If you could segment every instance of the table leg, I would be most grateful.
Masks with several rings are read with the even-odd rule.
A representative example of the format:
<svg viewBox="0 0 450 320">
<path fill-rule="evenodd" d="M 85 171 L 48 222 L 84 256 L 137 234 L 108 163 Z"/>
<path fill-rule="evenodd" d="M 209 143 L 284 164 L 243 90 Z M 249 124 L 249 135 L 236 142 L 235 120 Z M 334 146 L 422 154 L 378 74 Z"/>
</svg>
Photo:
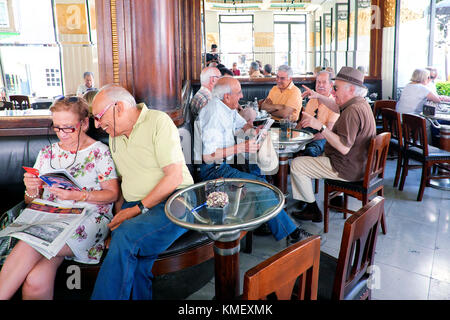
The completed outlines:
<svg viewBox="0 0 450 320">
<path fill-rule="evenodd" d="M 215 241 L 214 246 L 215 270 L 215 292 L 217 300 L 226 300 L 235 299 L 240 293 L 239 259 L 240 242 L 239 238 L 231 241 Z"/>
<path fill-rule="evenodd" d="M 281 155 L 280 153 L 279 158 L 279 167 L 278 171 L 276 175 L 276 180 L 275 178 L 276 186 L 284 193 L 282 194 L 287 194 L 288 190 L 287 185 L 288 174 L 289 160 L 289 156 L 287 155 Z"/>
</svg>

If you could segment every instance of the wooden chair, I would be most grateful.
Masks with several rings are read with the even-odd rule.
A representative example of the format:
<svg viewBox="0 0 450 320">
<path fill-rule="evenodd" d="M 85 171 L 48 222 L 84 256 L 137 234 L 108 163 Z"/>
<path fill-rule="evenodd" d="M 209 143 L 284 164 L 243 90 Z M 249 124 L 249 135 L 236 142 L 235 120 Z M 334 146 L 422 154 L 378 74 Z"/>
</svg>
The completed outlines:
<svg viewBox="0 0 450 320">
<path fill-rule="evenodd" d="M 378 100 L 374 102 L 373 112 L 374 116 L 376 122 L 377 134 L 383 132 L 383 124 L 381 110 L 386 109 L 390 109 L 395 110 L 396 105 L 397 101 L 393 100 Z"/>
<path fill-rule="evenodd" d="M 0 110 L 11 109 L 13 108 L 13 104 L 11 102 L 1 101 L 0 102 Z"/>
<path fill-rule="evenodd" d="M 31 108 L 31 104 L 28 96 L 22 95 L 10 95 L 9 97 L 11 102 L 13 103 L 15 109 L 27 109 Z"/>
<path fill-rule="evenodd" d="M 430 179 L 446 179 L 450 178 L 449 167 L 443 165 L 450 163 L 450 152 L 438 148 L 430 145 L 428 143 L 425 118 L 412 114 L 402 114 L 403 125 L 404 156 L 402 172 L 399 190 L 402 191 L 404 187 L 406 177 L 410 168 L 422 168 L 421 182 L 417 198 L 417 201 L 421 201 L 423 197 L 425 186 L 428 186 Z M 447 174 L 439 173 L 436 175 L 431 175 L 431 168 L 436 165 L 439 168 L 447 172 Z M 421 163 L 421 165 L 409 165 L 409 160 L 410 158 Z"/>
<path fill-rule="evenodd" d="M 277 254 L 259 264 L 246 272 L 244 277 L 243 300 L 257 300 L 269 298 L 274 294 L 278 300 L 291 300 L 292 296 L 300 300 L 316 300 L 317 296 L 319 270 L 320 248 L 320 236 L 313 236 L 290 246 Z M 299 281 L 298 289 L 293 293 L 297 278 Z"/>
<path fill-rule="evenodd" d="M 363 181 L 355 182 L 349 182 L 337 180 L 325 179 L 324 184 L 324 232 L 328 233 L 329 213 L 329 209 L 332 208 L 339 211 L 344 212 L 344 218 L 346 218 L 346 213 L 354 214 L 356 212 L 348 209 L 347 210 L 348 198 L 349 195 L 356 198 L 362 202 L 362 206 L 366 205 L 369 201 L 370 197 L 375 194 L 383 197 L 384 191 L 384 172 L 389 146 L 391 134 L 388 132 L 384 132 L 372 139 L 369 147 L 364 179 Z M 341 192 L 344 193 L 344 203 L 343 207 L 334 206 L 328 201 Z M 383 212 L 382 221 L 382 230 L 385 235 L 387 231 Z M 334 194 L 330 197 L 330 193 Z"/>
<path fill-rule="evenodd" d="M 397 165 L 395 177 L 393 186 L 397 187 L 399 182 L 402 165 L 403 155 L 403 139 L 402 134 L 401 115 L 394 110 L 385 108 L 381 110 L 382 117 L 383 121 L 383 132 L 391 132 L 390 149 L 391 153 L 393 151 L 397 153 Z"/>
<path fill-rule="evenodd" d="M 370 271 L 369 267 L 373 265 L 379 224 L 384 211 L 384 197 L 376 197 L 359 210 L 346 221 L 344 227 L 339 255 L 337 259 L 321 251 L 319 274 L 319 278 L 318 299 L 349 300 L 370 300 L 371 294 L 369 282 L 370 276 Z"/>
</svg>

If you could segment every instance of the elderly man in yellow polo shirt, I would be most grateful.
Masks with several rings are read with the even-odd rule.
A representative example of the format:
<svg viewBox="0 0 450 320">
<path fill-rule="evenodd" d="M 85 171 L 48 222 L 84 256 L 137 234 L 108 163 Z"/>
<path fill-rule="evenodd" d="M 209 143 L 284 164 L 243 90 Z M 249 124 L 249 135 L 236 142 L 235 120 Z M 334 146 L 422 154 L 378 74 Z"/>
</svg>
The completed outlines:
<svg viewBox="0 0 450 320">
<path fill-rule="evenodd" d="M 261 108 L 271 114 L 274 119 L 289 119 L 292 121 L 297 121 L 302 107 L 302 95 L 300 89 L 293 83 L 292 79 L 293 73 L 292 68 L 286 65 L 281 65 L 278 69 L 276 79 L 277 85 L 272 88 L 267 98 L 262 102 Z"/>
<path fill-rule="evenodd" d="M 100 127 L 109 134 L 111 153 L 118 172 L 122 179 L 121 187 L 124 200 L 120 210 L 113 218 L 108 226 L 112 231 L 112 238 L 108 252 L 97 277 L 92 299 L 111 300 L 126 299 L 152 299 L 151 269 L 158 254 L 166 249 L 187 230 L 172 223 L 165 215 L 164 206 L 168 197 L 176 190 L 193 184 L 193 180 L 186 165 L 177 128 L 169 116 L 164 112 L 148 109 L 144 103 L 136 104 L 134 97 L 125 89 L 117 85 L 107 85 L 100 90 L 93 101 L 93 111 L 96 127 Z"/>
<path fill-rule="evenodd" d="M 328 129 L 332 130 L 334 124 L 339 117 L 339 113 L 334 112 L 317 99 L 310 99 L 307 104 L 303 112 L 308 114 L 318 119 L 321 123 L 325 124 Z M 302 153 L 302 155 L 315 157 L 319 156 L 323 153 L 326 140 L 322 134 L 313 129 L 308 127 L 309 128 L 303 128 L 314 133 L 314 140 L 305 146 L 305 149 Z M 335 100 L 331 93 L 333 85 L 332 74 L 327 71 L 320 71 L 316 77 L 316 82 L 315 86 L 316 92 L 333 100 Z M 298 129 L 302 128 L 301 123 L 297 124 Z M 306 95 L 307 91 L 306 92 L 302 95 Z"/>
</svg>

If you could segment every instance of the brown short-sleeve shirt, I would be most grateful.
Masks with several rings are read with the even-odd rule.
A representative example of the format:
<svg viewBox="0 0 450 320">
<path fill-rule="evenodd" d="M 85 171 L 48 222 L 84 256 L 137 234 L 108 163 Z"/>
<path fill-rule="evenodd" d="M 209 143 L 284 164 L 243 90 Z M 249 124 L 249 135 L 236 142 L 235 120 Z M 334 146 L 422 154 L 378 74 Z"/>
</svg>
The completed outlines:
<svg viewBox="0 0 450 320">
<path fill-rule="evenodd" d="M 364 98 L 360 97 L 355 97 L 340 107 L 341 114 L 331 131 L 339 136 L 340 140 L 345 146 L 350 147 L 350 151 L 345 155 L 342 154 L 327 142 L 324 151 L 326 156 L 330 158 L 331 165 L 338 173 L 339 177 L 348 181 L 358 181 L 362 180 L 364 176 L 370 142 L 376 135 L 376 130 L 375 121 L 372 110 Z"/>
</svg>

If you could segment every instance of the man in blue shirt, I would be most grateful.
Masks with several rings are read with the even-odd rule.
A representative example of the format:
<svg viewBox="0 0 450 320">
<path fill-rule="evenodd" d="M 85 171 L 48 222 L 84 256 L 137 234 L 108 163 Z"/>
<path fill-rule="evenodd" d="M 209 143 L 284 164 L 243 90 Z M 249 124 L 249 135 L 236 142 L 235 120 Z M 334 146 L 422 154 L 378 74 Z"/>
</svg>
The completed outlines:
<svg viewBox="0 0 450 320">
<path fill-rule="evenodd" d="M 260 174 L 259 168 L 254 164 L 250 164 L 250 173 L 237 170 L 225 162 L 232 160 L 235 155 L 245 153 L 254 154 L 258 151 L 259 147 L 254 138 L 239 143 L 235 143 L 235 136 L 245 132 L 249 129 L 253 128 L 253 124 L 244 120 L 237 112 L 238 103 L 242 96 L 241 86 L 237 79 L 226 77 L 218 80 L 212 92 L 213 98 L 200 112 L 195 125 L 195 140 L 202 140 L 193 142 L 198 147 L 194 147 L 195 160 L 204 162 L 200 165 L 200 179 L 205 180 L 213 180 L 221 177 L 228 178 L 242 178 L 267 182 Z M 297 227 L 283 209 L 276 217 L 268 221 L 268 226 L 276 240 L 286 238 L 288 245 L 312 235 Z M 259 206 L 271 205 L 257 196 L 257 202 Z"/>
</svg>

